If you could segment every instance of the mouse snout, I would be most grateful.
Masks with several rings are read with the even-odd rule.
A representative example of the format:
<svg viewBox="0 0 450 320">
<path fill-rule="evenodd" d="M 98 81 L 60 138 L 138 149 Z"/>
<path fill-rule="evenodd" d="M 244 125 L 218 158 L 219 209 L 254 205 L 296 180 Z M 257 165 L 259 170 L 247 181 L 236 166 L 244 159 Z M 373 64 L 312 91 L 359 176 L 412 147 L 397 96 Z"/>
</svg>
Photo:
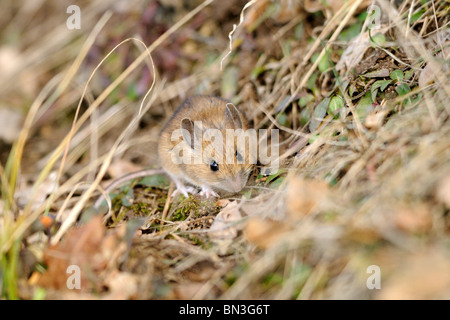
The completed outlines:
<svg viewBox="0 0 450 320">
<path fill-rule="evenodd" d="M 233 192 L 238 192 L 243 189 L 242 183 L 242 179 L 240 175 L 239 175 L 232 179 L 231 179 L 230 183 L 230 187 Z"/>
</svg>

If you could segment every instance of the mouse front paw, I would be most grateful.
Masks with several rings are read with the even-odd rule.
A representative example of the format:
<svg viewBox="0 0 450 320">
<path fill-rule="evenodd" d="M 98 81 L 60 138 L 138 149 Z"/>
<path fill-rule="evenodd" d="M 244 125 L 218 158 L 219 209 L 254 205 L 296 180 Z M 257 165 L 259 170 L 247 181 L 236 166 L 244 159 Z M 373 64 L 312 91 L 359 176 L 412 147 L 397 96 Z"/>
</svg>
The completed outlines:
<svg viewBox="0 0 450 320">
<path fill-rule="evenodd" d="M 196 188 L 191 186 L 187 187 L 183 185 L 184 186 L 178 186 L 176 190 L 172 193 L 171 197 L 174 198 L 180 194 L 183 194 L 187 199 L 189 196 L 189 194 L 194 194 L 198 193 L 197 189 Z"/>
<path fill-rule="evenodd" d="M 208 187 L 202 186 L 202 188 L 199 194 L 202 196 L 206 196 L 208 199 L 211 195 L 213 197 L 219 197 L 219 195 L 210 188 Z"/>
</svg>

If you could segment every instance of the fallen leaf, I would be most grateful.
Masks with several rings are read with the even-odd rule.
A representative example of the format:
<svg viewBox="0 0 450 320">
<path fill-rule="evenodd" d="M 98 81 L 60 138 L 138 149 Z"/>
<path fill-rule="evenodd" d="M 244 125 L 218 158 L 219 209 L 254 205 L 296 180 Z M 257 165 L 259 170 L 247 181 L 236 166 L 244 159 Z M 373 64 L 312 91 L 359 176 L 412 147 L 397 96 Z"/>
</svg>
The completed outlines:
<svg viewBox="0 0 450 320">
<path fill-rule="evenodd" d="M 369 78 L 381 78 L 388 77 L 390 74 L 389 70 L 384 68 L 377 70 L 363 74 L 362 76 Z"/>
<path fill-rule="evenodd" d="M 284 222 L 280 222 L 267 219 L 262 219 L 254 217 L 247 222 L 244 234 L 249 241 L 261 248 L 266 249 L 272 246 L 278 242 L 286 232 L 290 230 L 290 226 Z"/>
<path fill-rule="evenodd" d="M 106 300 L 126 300 L 136 298 L 138 293 L 139 285 L 138 287 L 139 281 L 138 275 L 125 272 L 120 272 L 117 270 L 112 271 L 105 280 L 105 285 L 109 290 L 108 294 L 103 297 Z"/>
<path fill-rule="evenodd" d="M 369 129 L 379 129 L 382 125 L 385 118 L 388 112 L 384 110 L 381 111 L 372 113 L 371 113 L 365 118 L 364 122 L 364 126 Z"/>
<path fill-rule="evenodd" d="M 250 32 L 254 30 L 262 21 L 261 19 L 268 16 L 279 23 L 286 23 L 297 17 L 301 12 L 302 2 L 298 0 L 283 0 L 276 2 L 272 2 L 268 0 L 259 0 L 249 7 L 242 25 Z"/>
<path fill-rule="evenodd" d="M 322 181 L 306 180 L 295 176 L 288 184 L 286 193 L 286 212 L 289 219 L 294 221 L 307 215 L 326 199 L 329 194 L 329 189 L 328 184 Z"/>
<path fill-rule="evenodd" d="M 233 239 L 238 235 L 238 231 L 242 228 L 242 224 L 237 224 L 236 222 L 243 218 L 236 201 L 232 201 L 224 208 L 219 212 L 209 230 L 209 233 L 212 239 L 218 240 Z"/>
<path fill-rule="evenodd" d="M 219 207 L 223 207 L 222 208 L 228 205 L 231 201 L 228 199 L 219 199 L 216 203 L 215 205 Z"/>
<path fill-rule="evenodd" d="M 340 70 L 344 68 L 350 70 L 354 68 L 362 59 L 366 51 L 370 46 L 370 38 L 368 32 L 364 32 L 357 37 L 351 40 L 344 51 L 340 59 L 336 65 L 336 70 Z"/>
<path fill-rule="evenodd" d="M 126 224 L 124 224 L 108 234 L 106 234 L 106 228 L 103 224 L 102 217 L 97 215 L 92 218 L 88 223 L 78 228 L 71 229 L 62 241 L 56 245 L 51 246 L 44 251 L 43 257 L 43 261 L 47 268 L 46 272 L 42 275 L 38 281 L 38 285 L 48 288 L 61 289 L 67 289 L 68 271 L 68 266 L 78 266 L 80 269 L 81 290 L 91 289 L 100 290 L 103 284 L 99 277 L 106 268 L 114 269 L 111 267 L 118 263 L 119 258 L 126 250 L 127 245 L 123 240 L 126 230 Z"/>
<path fill-rule="evenodd" d="M 346 230 L 346 231 L 343 237 L 343 239 L 353 242 L 357 243 L 361 243 L 367 245 L 373 244 L 380 239 L 380 235 L 379 234 L 376 230 L 369 228 L 360 226 L 352 225 Z"/>
<path fill-rule="evenodd" d="M 407 205 L 402 206 L 397 209 L 395 213 L 395 221 L 398 228 L 405 231 L 414 233 L 418 233 L 427 231 L 431 229 L 433 220 L 430 209 L 427 205 L 423 204 L 418 204 L 413 206 Z"/>
<path fill-rule="evenodd" d="M 249 29 L 256 22 L 257 22 L 258 18 L 262 16 L 266 10 L 267 6 L 268 5 L 270 1 L 268 0 L 261 0 L 254 3 L 250 8 L 249 6 L 248 11 L 244 20 L 242 24 L 245 28 Z"/>
</svg>

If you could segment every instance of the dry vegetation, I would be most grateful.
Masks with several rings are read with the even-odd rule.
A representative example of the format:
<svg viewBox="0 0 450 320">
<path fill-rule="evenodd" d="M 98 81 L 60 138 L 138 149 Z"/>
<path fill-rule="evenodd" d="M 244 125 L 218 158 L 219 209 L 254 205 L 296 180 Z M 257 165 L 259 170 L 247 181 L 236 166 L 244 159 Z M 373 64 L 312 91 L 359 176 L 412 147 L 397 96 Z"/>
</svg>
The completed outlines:
<svg viewBox="0 0 450 320">
<path fill-rule="evenodd" d="M 360 0 L 198 1 L 169 0 L 151 1 L 78 1 L 81 11 L 81 30 L 68 30 L 66 9 L 72 1 L 2 1 L 0 5 L 0 70 L 0 166 L 1 188 L 0 211 L 0 297 L 10 299 L 97 298 L 134 299 L 450 299 L 450 169 L 449 2 L 437 0 L 376 1 L 381 11 L 379 29 L 372 29 L 367 7 L 373 2 Z M 155 153 L 158 133 L 165 120 L 186 97 L 196 94 L 213 94 L 232 100 L 245 114 L 255 128 L 279 128 L 281 171 L 264 177 L 256 166 L 247 188 L 239 194 L 212 200 L 197 196 L 170 198 L 173 187 L 165 176 L 157 174 L 110 189 L 107 185 L 125 174 L 144 168 L 159 168 Z M 67 266 L 78 265 L 82 271 L 82 290 L 67 290 Z M 381 267 L 381 290 L 370 290 L 365 286 L 371 264 Z M 110 201 L 93 206 L 95 201 L 108 193 Z"/>
</svg>

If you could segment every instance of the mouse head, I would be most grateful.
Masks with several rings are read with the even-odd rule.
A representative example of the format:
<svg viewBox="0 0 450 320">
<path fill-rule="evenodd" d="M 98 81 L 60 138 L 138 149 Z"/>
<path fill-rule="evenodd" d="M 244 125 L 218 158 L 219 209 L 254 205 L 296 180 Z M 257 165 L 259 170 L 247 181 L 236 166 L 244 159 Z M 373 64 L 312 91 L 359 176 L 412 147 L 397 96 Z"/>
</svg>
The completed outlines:
<svg viewBox="0 0 450 320">
<path fill-rule="evenodd" d="M 245 121 L 232 103 L 227 103 L 225 107 L 220 109 L 221 114 L 215 116 L 211 115 L 205 121 L 192 121 L 192 119 L 186 118 L 182 119 L 180 124 L 183 135 L 183 139 L 193 156 L 194 163 L 186 166 L 186 173 L 189 177 L 191 181 L 199 185 L 207 185 L 216 190 L 230 192 L 239 192 L 246 184 L 253 165 L 256 161 L 256 147 L 257 141 L 256 136 L 253 131 L 248 129 Z"/>
</svg>

